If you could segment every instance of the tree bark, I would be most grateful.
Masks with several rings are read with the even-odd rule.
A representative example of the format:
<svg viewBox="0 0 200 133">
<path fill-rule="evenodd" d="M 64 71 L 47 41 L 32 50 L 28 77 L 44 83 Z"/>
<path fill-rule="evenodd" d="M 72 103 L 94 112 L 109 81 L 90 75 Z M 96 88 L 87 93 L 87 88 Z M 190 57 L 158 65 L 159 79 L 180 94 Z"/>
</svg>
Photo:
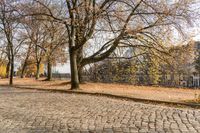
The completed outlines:
<svg viewBox="0 0 200 133">
<path fill-rule="evenodd" d="M 78 71 L 79 83 L 84 83 L 82 72 L 83 72 L 83 67 L 82 66 L 78 68 Z"/>
<path fill-rule="evenodd" d="M 78 71 L 77 62 L 77 58 L 76 51 L 75 51 L 71 49 L 69 50 L 70 56 L 70 61 L 71 75 L 71 88 L 72 90 L 76 90 L 79 89 L 79 82 Z"/>
<path fill-rule="evenodd" d="M 28 50 L 26 56 L 22 69 L 21 76 L 21 78 L 24 78 L 25 71 L 27 66 L 27 62 L 29 58 L 31 50 L 31 44 L 29 44 Z"/>
<path fill-rule="evenodd" d="M 84 82 L 83 79 L 82 74 L 83 70 L 83 66 L 81 64 L 83 57 L 83 47 L 80 47 L 78 50 L 77 59 L 76 57 L 77 61 L 78 72 L 79 82 L 79 83 L 83 83 Z"/>
<path fill-rule="evenodd" d="M 27 64 L 26 60 L 23 65 L 21 74 L 21 78 L 24 78 L 25 71 Z"/>
<path fill-rule="evenodd" d="M 47 70 L 47 81 L 51 81 L 52 79 L 52 64 L 50 60 L 51 59 L 48 59 Z"/>
<path fill-rule="evenodd" d="M 35 77 L 37 81 L 39 79 L 40 75 L 40 63 L 37 63 L 36 66 L 36 77 Z"/>
<path fill-rule="evenodd" d="M 10 78 L 9 85 L 13 85 L 13 81 L 14 71 L 14 55 L 12 55 L 11 58 L 11 63 L 10 61 L 11 65 L 10 74 Z"/>
<path fill-rule="evenodd" d="M 10 59 L 8 63 L 7 62 L 6 71 L 6 78 L 9 78 L 10 74 Z"/>
</svg>

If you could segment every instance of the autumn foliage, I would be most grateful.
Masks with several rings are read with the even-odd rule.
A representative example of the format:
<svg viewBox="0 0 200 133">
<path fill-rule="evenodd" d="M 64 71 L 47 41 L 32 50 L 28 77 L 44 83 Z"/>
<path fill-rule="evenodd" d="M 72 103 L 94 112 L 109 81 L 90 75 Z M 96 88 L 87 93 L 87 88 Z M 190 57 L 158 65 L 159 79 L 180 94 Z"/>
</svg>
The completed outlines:
<svg viewBox="0 0 200 133">
<path fill-rule="evenodd" d="M 0 78 L 5 78 L 6 76 L 6 66 L 4 65 L 0 65 Z"/>
</svg>

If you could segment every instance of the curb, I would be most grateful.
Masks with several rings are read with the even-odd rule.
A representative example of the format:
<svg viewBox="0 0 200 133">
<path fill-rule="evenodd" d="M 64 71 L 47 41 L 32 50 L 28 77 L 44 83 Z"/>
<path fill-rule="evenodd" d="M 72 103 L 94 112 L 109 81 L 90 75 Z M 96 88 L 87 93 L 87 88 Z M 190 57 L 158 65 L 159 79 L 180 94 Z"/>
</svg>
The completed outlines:
<svg viewBox="0 0 200 133">
<path fill-rule="evenodd" d="M 12 86 L 12 88 L 21 89 L 35 90 L 42 91 L 54 92 L 59 93 L 76 94 L 88 95 L 95 96 L 100 96 L 112 98 L 117 99 L 125 100 L 129 101 L 140 102 L 150 104 L 157 104 L 170 106 L 183 107 L 188 107 L 198 109 L 200 109 L 200 104 L 196 103 L 192 103 L 178 102 L 165 101 L 159 100 L 160 101 L 150 99 L 146 99 L 130 97 L 129 96 L 117 95 L 106 93 L 93 92 L 89 92 L 78 90 L 79 91 L 69 90 L 64 90 L 48 89 L 42 89 L 38 88 L 24 87 L 16 86 Z"/>
</svg>

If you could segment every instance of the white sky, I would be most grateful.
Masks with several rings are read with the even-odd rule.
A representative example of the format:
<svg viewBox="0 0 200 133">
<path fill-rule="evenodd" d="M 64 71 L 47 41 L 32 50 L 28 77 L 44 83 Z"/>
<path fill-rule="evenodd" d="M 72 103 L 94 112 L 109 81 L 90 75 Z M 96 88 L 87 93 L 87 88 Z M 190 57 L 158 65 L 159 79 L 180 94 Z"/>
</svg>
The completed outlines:
<svg viewBox="0 0 200 133">
<path fill-rule="evenodd" d="M 62 65 L 61 64 L 56 66 L 57 67 L 53 67 L 53 72 L 57 72 L 56 71 L 60 73 L 70 73 L 70 64 L 68 61 L 66 64 Z"/>
</svg>

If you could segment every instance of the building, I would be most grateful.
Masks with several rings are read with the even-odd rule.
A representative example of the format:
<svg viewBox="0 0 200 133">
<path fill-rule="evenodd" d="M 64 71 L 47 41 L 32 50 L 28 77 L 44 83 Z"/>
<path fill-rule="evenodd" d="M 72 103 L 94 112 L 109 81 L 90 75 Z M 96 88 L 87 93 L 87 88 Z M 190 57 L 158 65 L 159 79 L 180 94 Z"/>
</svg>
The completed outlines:
<svg viewBox="0 0 200 133">
<path fill-rule="evenodd" d="M 188 78 L 187 85 L 189 87 L 200 87 L 200 73 L 195 69 L 195 65 L 196 65 L 195 61 L 198 57 L 199 55 L 200 57 L 200 41 L 196 41 L 198 42 L 194 42 L 194 46 L 192 47 L 194 47 L 194 51 L 193 51 L 195 56 L 193 57 L 193 61 L 190 65 L 190 70 L 191 68 L 190 74 Z"/>
<path fill-rule="evenodd" d="M 181 52 L 187 52 L 183 54 L 185 54 L 185 57 L 183 59 L 185 64 L 180 64 L 178 63 L 179 66 L 177 67 L 182 67 L 182 72 L 180 69 L 180 72 L 173 73 L 173 71 L 172 69 L 170 73 L 161 73 L 164 75 L 164 79 L 166 82 L 164 84 L 175 86 L 190 87 L 196 87 L 194 88 L 200 87 L 200 75 L 198 71 L 196 70 L 195 65 L 196 65 L 195 61 L 199 55 L 200 53 L 200 41 L 195 41 L 197 42 L 191 42 L 187 45 L 186 46 L 182 46 L 184 50 L 184 51 Z M 181 56 L 179 54 L 177 51 L 177 56 Z"/>
</svg>

